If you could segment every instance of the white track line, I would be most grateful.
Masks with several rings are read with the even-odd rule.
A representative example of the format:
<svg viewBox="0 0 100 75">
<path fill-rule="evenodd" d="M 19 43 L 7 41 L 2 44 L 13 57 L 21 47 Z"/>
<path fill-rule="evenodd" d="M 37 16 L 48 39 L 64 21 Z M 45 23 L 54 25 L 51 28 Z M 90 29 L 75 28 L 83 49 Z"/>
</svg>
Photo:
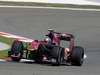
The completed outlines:
<svg viewBox="0 0 100 75">
<path fill-rule="evenodd" d="M 1 7 L 7 8 L 5 7 L 10 8 L 35 8 L 48 9 L 58 9 L 62 10 L 60 9 L 67 10 L 74 10 L 87 11 L 100 11 L 100 9 L 91 9 L 79 8 L 73 8 L 63 7 L 65 8 L 61 7 L 43 7 L 31 6 L 7 6 L 9 5 L 2 6 L 1 4 L 0 8 Z"/>
<path fill-rule="evenodd" d="M 16 35 L 4 32 L 0 32 L 0 36 L 2 36 L 8 38 L 12 38 L 17 39 L 24 42 L 32 42 L 34 40 L 32 39 L 28 39 L 30 38 L 23 37 Z"/>
<path fill-rule="evenodd" d="M 6 62 L 6 60 L 2 59 L 0 59 L 0 62 Z"/>
<path fill-rule="evenodd" d="M 2 42 L 0 42 L 0 51 L 9 49 L 11 47 L 9 45 Z"/>
</svg>

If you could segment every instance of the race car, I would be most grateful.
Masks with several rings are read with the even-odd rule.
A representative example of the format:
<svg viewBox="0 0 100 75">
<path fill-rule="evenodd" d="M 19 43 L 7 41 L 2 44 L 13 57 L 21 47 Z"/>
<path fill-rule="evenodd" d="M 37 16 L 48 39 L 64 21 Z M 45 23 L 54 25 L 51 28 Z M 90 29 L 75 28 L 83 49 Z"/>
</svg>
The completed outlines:
<svg viewBox="0 0 100 75">
<path fill-rule="evenodd" d="M 31 42 L 27 42 L 27 43 L 17 40 L 19 39 L 14 40 L 13 45 L 12 43 L 11 49 L 12 50 L 8 51 L 8 58 L 9 56 L 12 60 L 13 61 L 19 62 L 22 58 L 28 59 L 35 60 L 35 62 L 40 63 L 45 61 L 49 61 L 54 65 L 60 65 L 64 63 L 69 63 L 73 65 L 81 66 L 83 64 L 84 58 L 84 48 L 79 46 L 75 46 L 74 39 L 75 41 L 75 39 L 74 35 L 67 33 L 62 33 L 54 31 L 53 29 L 49 29 L 49 31 L 48 29 L 49 33 L 45 35 L 47 37 L 43 39 L 45 40 L 34 40 Z"/>
</svg>

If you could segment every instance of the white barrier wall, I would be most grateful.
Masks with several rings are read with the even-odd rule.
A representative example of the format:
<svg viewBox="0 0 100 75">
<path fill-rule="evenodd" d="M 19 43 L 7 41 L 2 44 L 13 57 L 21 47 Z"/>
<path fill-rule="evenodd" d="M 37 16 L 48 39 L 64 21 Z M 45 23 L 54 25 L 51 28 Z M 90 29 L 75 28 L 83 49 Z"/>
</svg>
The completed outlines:
<svg viewBox="0 0 100 75">
<path fill-rule="evenodd" d="M 20 2 L 36 2 L 49 3 L 59 3 L 68 4 L 72 4 L 85 5 L 100 5 L 100 0 L 0 0 L 1 1 L 7 1 Z"/>
<path fill-rule="evenodd" d="M 98 0 L 49 0 L 49 2 L 54 3 L 62 3 L 67 4 L 65 3 L 69 4 L 73 4 L 86 5 L 100 5 L 100 0 L 99 2 L 95 2 Z"/>
<path fill-rule="evenodd" d="M 1 1 L 9 1 L 20 2 L 48 2 L 48 0 L 0 0 Z"/>
<path fill-rule="evenodd" d="M 100 3 L 100 0 L 88 0 L 86 1 L 98 2 Z"/>
</svg>

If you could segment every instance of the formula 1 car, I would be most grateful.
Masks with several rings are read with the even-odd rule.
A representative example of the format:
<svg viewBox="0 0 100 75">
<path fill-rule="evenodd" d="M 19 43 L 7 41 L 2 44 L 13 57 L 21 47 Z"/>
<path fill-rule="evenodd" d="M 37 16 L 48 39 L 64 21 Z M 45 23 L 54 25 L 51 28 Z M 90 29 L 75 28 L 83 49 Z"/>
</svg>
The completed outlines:
<svg viewBox="0 0 100 75">
<path fill-rule="evenodd" d="M 83 64 L 84 58 L 84 48 L 79 46 L 75 46 L 74 43 L 74 35 L 67 33 L 62 33 L 53 31 L 55 30 L 49 29 L 48 31 L 50 32 L 47 34 L 45 39 L 40 41 L 38 40 L 33 40 L 35 41 L 25 43 L 21 41 L 17 40 L 14 41 L 11 47 L 11 49 L 12 50 L 8 51 L 8 55 L 12 60 L 13 61 L 19 62 L 22 58 L 24 58 L 34 60 L 39 63 L 43 62 L 47 60 L 51 62 L 54 66 L 54 64 L 56 65 L 60 65 L 64 63 L 71 63 L 73 65 L 81 66 Z"/>
</svg>

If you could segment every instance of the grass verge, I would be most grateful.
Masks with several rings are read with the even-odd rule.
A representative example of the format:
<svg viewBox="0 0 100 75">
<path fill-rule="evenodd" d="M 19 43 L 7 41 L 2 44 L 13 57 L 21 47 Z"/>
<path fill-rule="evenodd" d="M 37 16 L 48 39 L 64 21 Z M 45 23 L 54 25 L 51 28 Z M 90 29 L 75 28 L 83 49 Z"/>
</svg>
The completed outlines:
<svg viewBox="0 0 100 75">
<path fill-rule="evenodd" d="M 100 6 L 92 5 L 80 5 L 70 4 L 66 4 L 52 3 L 43 3 L 29 2 L 13 2 L 9 1 L 5 2 L 6 1 L 0 1 L 0 5 L 5 5 L 18 6 L 37 6 L 50 7 L 58 7 L 67 8 L 65 7 L 70 8 L 78 8 L 91 9 L 100 9 Z"/>
</svg>

